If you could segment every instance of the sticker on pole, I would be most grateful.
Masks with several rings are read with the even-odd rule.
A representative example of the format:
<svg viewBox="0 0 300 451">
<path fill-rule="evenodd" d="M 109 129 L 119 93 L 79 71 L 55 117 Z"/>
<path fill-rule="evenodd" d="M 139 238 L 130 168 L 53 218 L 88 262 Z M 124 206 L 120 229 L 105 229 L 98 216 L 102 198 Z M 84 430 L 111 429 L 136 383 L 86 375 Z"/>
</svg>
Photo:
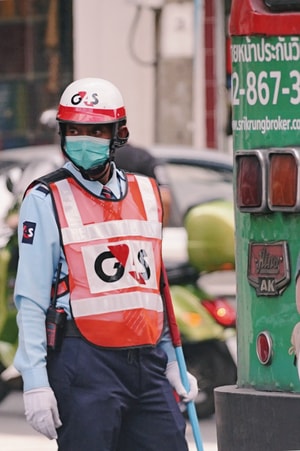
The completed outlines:
<svg viewBox="0 0 300 451">
<path fill-rule="evenodd" d="M 290 270 L 287 243 L 283 241 L 281 242 L 266 244 L 268 243 L 249 243 L 248 254 L 248 278 L 249 284 L 255 288 L 257 296 L 277 296 L 281 294 L 290 282 Z"/>
</svg>

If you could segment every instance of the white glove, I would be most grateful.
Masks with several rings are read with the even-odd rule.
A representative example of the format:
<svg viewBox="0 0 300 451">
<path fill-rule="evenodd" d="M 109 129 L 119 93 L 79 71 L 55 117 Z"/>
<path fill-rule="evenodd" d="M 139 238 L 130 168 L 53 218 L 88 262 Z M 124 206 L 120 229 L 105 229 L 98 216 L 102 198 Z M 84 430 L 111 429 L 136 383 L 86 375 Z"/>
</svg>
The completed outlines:
<svg viewBox="0 0 300 451">
<path fill-rule="evenodd" d="M 42 388 L 34 389 L 24 392 L 23 397 L 24 401 L 26 421 L 37 431 L 50 439 L 57 439 L 57 434 L 56 429 L 62 425 L 59 415 L 56 399 L 53 390 L 49 387 L 44 387 Z"/>
<path fill-rule="evenodd" d="M 191 374 L 187 371 L 187 376 L 189 384 L 189 392 L 187 392 L 182 383 L 180 373 L 179 367 L 177 361 L 173 361 L 168 363 L 166 369 L 166 376 L 170 384 L 175 390 L 180 397 L 183 402 L 186 403 L 195 399 L 198 393 L 198 386 L 197 379 Z"/>
</svg>

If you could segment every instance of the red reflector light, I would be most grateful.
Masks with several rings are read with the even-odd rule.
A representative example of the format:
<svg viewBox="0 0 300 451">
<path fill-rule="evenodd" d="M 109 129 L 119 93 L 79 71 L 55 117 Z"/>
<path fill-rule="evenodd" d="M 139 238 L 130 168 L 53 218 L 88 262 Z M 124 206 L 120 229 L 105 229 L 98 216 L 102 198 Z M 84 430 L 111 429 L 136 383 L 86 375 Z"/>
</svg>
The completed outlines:
<svg viewBox="0 0 300 451">
<path fill-rule="evenodd" d="M 207 300 L 202 300 L 202 304 L 210 313 L 217 322 L 224 327 L 236 327 L 236 310 L 226 299 L 218 298 L 217 299 Z"/>
<path fill-rule="evenodd" d="M 292 207 L 296 206 L 297 200 L 297 183 L 298 175 L 297 162 L 293 154 L 289 153 L 283 154 L 270 154 L 270 161 L 269 184 L 268 190 L 269 194 L 269 207 Z"/>
<path fill-rule="evenodd" d="M 248 207 L 257 208 L 261 206 L 262 202 L 262 195 L 263 191 L 262 186 L 262 166 L 256 154 L 250 155 L 246 154 L 248 155 L 237 157 L 237 205 L 239 208 Z"/>
<path fill-rule="evenodd" d="M 262 332 L 257 336 L 256 345 L 256 350 L 257 356 L 261 364 L 266 365 L 270 363 L 271 363 L 272 353 L 272 340 L 269 333 L 267 332 Z"/>
</svg>

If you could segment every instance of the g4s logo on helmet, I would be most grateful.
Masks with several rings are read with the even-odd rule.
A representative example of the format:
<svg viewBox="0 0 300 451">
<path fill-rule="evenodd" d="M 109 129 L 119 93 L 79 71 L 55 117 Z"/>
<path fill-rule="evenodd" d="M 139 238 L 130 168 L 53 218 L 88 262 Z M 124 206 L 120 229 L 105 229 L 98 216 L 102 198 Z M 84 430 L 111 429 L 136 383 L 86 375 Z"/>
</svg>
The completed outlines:
<svg viewBox="0 0 300 451">
<path fill-rule="evenodd" d="M 83 102 L 85 106 L 93 106 L 99 103 L 98 94 L 96 93 L 94 93 L 89 96 L 86 91 L 82 91 L 72 96 L 71 101 L 73 105 L 77 105 Z"/>
</svg>

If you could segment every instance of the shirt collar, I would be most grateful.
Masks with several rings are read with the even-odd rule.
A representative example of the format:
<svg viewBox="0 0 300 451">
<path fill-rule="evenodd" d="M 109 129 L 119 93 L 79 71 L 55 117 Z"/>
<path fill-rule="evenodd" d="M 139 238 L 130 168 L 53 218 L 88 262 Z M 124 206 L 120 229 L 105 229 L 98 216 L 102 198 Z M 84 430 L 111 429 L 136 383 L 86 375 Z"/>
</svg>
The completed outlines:
<svg viewBox="0 0 300 451">
<path fill-rule="evenodd" d="M 82 185 L 89 191 L 98 196 L 100 196 L 103 186 L 103 184 L 98 181 L 86 180 L 82 175 L 78 169 L 68 160 L 64 165 L 64 166 L 80 183 Z M 115 197 L 115 198 L 119 199 L 124 191 L 120 181 L 125 182 L 123 173 L 119 171 L 116 167 L 114 162 L 111 162 L 112 170 L 112 175 L 106 186 L 110 188 Z"/>
</svg>

